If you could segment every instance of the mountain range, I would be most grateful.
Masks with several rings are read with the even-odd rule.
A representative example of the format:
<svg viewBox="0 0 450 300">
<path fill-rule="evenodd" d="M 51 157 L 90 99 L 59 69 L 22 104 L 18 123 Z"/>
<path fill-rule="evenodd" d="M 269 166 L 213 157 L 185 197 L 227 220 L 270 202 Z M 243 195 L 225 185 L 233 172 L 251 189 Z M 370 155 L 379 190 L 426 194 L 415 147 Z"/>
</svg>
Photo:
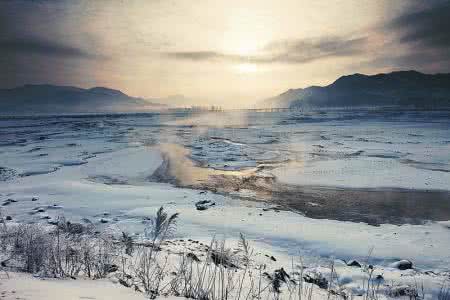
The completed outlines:
<svg viewBox="0 0 450 300">
<path fill-rule="evenodd" d="M 17 114 L 54 113 L 78 113 L 113 112 L 126 112 L 158 109 L 167 105 L 149 101 L 145 99 L 129 96 L 120 91 L 103 87 L 97 87 L 86 89 L 70 86 L 62 86 L 42 84 L 43 85 L 26 85 L 10 89 L 0 89 L 0 114 Z"/>
<path fill-rule="evenodd" d="M 291 89 L 277 96 L 266 99 L 258 103 L 258 107 L 308 108 L 309 107 L 342 107 L 383 106 L 429 108 L 450 108 L 450 74 L 425 74 L 415 71 L 399 71 L 385 74 L 370 75 L 356 74 L 341 77 L 328 86 L 312 86 L 305 88 Z"/>
<path fill-rule="evenodd" d="M 305 88 L 291 89 L 279 95 L 259 102 L 256 107 L 269 108 L 273 107 L 292 108 L 339 107 L 359 107 L 382 106 L 428 108 L 450 108 L 450 74 L 425 74 L 415 71 L 400 71 L 384 74 L 371 75 L 357 74 L 342 76 L 328 86 L 312 86 Z M 9 89 L 0 89 L 0 115 L 15 114 L 36 114 L 75 113 L 128 112 L 135 112 L 165 109 L 169 107 L 188 107 L 196 104 L 195 100 L 179 95 L 163 98 L 147 99 L 129 96 L 120 91 L 104 87 L 97 87 L 86 89 L 70 86 L 61 86 L 44 84 L 38 85 L 29 84 Z"/>
</svg>

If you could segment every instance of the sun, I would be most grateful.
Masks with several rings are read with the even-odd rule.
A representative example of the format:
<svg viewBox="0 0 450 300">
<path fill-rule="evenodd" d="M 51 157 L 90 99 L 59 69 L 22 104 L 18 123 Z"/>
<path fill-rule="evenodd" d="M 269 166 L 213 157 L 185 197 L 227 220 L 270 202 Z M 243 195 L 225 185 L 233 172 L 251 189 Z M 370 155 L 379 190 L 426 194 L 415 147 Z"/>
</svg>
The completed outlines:
<svg viewBox="0 0 450 300">
<path fill-rule="evenodd" d="M 251 56 L 258 52 L 257 51 L 258 47 L 253 43 L 248 42 L 250 43 L 241 43 L 235 47 L 233 53 L 237 54 L 238 55 L 242 58 L 242 62 L 236 63 L 238 64 L 233 65 L 234 70 L 238 72 L 239 73 L 253 73 L 258 72 L 259 69 L 257 64 L 247 61 L 250 57 Z"/>
<path fill-rule="evenodd" d="M 257 38 L 253 31 L 249 30 L 244 30 L 241 28 L 233 28 L 236 30 L 231 30 L 224 35 L 222 49 L 221 51 L 228 54 L 235 59 L 231 66 L 232 70 L 238 73 L 245 74 L 255 73 L 260 71 L 260 65 L 254 62 L 252 58 L 257 57 L 263 47 L 263 40 Z"/>
</svg>

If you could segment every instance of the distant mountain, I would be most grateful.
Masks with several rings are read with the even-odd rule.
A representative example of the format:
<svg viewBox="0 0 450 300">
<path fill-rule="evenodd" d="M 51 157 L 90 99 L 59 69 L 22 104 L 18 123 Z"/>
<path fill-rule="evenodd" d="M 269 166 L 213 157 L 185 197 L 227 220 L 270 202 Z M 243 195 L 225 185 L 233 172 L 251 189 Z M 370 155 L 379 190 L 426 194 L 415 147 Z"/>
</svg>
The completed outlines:
<svg viewBox="0 0 450 300">
<path fill-rule="evenodd" d="M 148 101 L 142 98 L 131 97 L 118 90 L 111 89 L 103 87 L 95 87 L 90 89 L 86 89 L 69 86 L 43 85 L 25 85 L 20 87 L 9 89 L 0 89 L 0 114 L 25 114 L 44 113 L 48 114 L 59 113 L 79 113 L 102 112 L 119 112 L 138 111 L 154 109 L 163 107 L 164 105 Z"/>
<path fill-rule="evenodd" d="M 450 74 L 437 74 L 433 75 L 425 74 L 415 71 L 400 71 L 386 74 L 369 75 L 359 74 L 355 74 L 341 77 L 331 84 L 323 87 L 317 86 L 313 86 L 302 89 L 291 89 L 277 96 L 264 100 L 257 105 L 261 107 L 345 107 L 378 106 L 404 106 L 434 108 L 450 107 Z"/>
</svg>

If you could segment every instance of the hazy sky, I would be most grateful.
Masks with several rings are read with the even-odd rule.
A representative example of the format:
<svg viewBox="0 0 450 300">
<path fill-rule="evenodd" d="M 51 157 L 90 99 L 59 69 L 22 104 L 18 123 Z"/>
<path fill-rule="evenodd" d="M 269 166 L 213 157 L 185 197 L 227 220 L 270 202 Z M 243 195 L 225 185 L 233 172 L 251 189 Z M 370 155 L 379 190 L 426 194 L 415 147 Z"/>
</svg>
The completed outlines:
<svg viewBox="0 0 450 300">
<path fill-rule="evenodd" d="M 328 84 L 341 75 L 352 73 L 376 73 L 402 69 L 414 69 L 426 72 L 450 72 L 450 1 L 382 1 L 348 0 L 344 1 L 258 0 L 134 0 L 100 1 L 2 0 L 0 6 L 0 88 L 11 87 L 28 83 L 46 83 L 86 87 L 103 86 L 119 89 L 131 95 L 151 98 L 180 94 L 233 107 L 278 94 L 289 88 Z"/>
</svg>

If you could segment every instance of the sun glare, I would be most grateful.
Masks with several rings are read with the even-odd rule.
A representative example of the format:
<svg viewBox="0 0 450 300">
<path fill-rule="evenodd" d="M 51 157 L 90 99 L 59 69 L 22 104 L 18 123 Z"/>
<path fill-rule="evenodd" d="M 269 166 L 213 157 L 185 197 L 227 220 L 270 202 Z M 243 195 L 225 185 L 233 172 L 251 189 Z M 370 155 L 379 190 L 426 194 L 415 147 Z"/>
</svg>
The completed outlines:
<svg viewBox="0 0 450 300">
<path fill-rule="evenodd" d="M 248 63 L 242 63 L 235 66 L 234 67 L 237 72 L 242 73 L 254 73 L 258 71 L 258 67 L 256 64 Z"/>
<path fill-rule="evenodd" d="M 240 42 L 238 46 L 235 47 L 236 50 L 232 52 L 234 52 L 239 55 L 246 56 L 248 56 L 254 54 L 258 49 L 258 48 L 255 44 L 251 43 L 244 43 Z"/>
</svg>

